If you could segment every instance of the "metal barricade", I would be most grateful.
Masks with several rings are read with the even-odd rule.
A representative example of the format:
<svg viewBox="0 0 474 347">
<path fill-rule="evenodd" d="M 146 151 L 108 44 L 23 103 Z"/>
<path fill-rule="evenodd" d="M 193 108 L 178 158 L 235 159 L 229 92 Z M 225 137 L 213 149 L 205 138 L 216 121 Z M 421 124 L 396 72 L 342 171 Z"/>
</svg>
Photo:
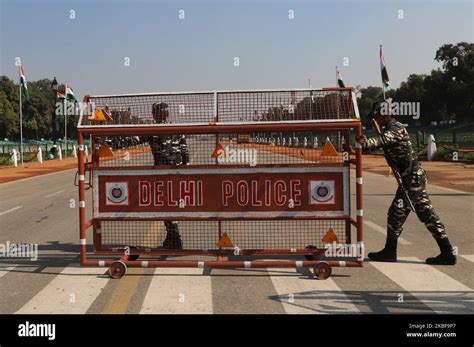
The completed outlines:
<svg viewBox="0 0 474 347">
<path fill-rule="evenodd" d="M 82 115 L 78 126 L 81 265 L 109 267 L 110 277 L 121 278 L 129 267 L 312 267 L 316 276 L 322 280 L 330 276 L 332 267 L 359 267 L 363 263 L 362 210 L 362 166 L 360 145 L 352 151 L 351 142 L 362 133 L 354 91 L 350 88 L 326 89 L 161 93 L 85 97 L 92 111 Z M 351 216 L 351 163 L 355 166 L 356 186 L 356 216 Z M 86 206 L 85 172 L 89 170 L 92 178 L 92 204 Z M 90 163 L 85 164 L 84 139 L 90 135 L 92 150 Z M 93 255 L 86 252 L 87 236 L 93 242 Z M 91 212 L 90 218 L 86 218 L 86 208 Z"/>
</svg>

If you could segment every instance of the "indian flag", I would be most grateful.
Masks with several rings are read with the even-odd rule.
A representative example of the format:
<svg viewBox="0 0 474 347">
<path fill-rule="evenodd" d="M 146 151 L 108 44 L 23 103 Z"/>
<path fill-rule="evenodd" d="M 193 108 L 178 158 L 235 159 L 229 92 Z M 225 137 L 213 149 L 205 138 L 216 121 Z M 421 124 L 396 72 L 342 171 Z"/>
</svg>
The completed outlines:
<svg viewBox="0 0 474 347">
<path fill-rule="evenodd" d="M 341 88 L 345 88 L 344 82 L 343 81 L 342 76 L 338 68 L 336 66 L 336 73 L 338 86 Z"/>
<path fill-rule="evenodd" d="M 66 89 L 65 87 L 66 93 L 66 98 L 68 101 L 73 100 L 76 102 L 78 101 L 75 95 L 74 94 L 73 90 L 66 84 Z"/>
<path fill-rule="evenodd" d="M 382 46 L 380 46 L 380 61 L 381 73 L 382 81 L 384 86 L 387 87 L 390 85 L 390 80 L 386 66 L 386 65 L 382 49 Z"/>
<path fill-rule="evenodd" d="M 25 76 L 24 70 L 22 65 L 20 65 L 19 68 L 20 81 L 21 89 L 23 96 L 25 100 L 29 100 L 29 93 Z"/>
</svg>

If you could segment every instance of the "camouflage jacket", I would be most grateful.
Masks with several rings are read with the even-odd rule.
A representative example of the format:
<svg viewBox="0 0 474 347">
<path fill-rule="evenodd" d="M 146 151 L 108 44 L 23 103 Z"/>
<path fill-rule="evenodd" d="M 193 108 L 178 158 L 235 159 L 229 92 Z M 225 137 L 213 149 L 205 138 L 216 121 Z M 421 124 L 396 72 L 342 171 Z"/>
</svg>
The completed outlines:
<svg viewBox="0 0 474 347">
<path fill-rule="evenodd" d="M 189 161 L 189 155 L 185 135 L 180 135 L 178 136 L 150 136 L 146 139 L 150 146 L 153 155 L 154 161 L 154 165 L 186 165 Z"/>
<path fill-rule="evenodd" d="M 386 149 L 389 157 L 388 159 L 398 171 L 402 177 L 406 177 L 418 171 L 421 167 L 418 161 L 418 159 L 415 153 L 408 133 L 405 127 L 401 123 L 394 119 L 393 119 L 381 130 L 387 144 Z M 365 148 L 365 152 L 371 152 L 383 147 L 383 143 L 380 137 L 367 138 L 367 147 Z"/>
</svg>

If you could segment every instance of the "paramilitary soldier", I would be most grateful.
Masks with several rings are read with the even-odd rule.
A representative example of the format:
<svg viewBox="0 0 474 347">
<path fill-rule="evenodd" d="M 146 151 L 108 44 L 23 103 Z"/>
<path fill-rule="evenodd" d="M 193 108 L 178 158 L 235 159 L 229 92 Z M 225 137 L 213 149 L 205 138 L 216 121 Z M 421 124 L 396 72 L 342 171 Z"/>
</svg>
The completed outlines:
<svg viewBox="0 0 474 347">
<path fill-rule="evenodd" d="M 426 190 L 427 176 L 415 154 L 407 131 L 403 125 L 386 112 L 380 112 L 388 101 L 384 101 L 374 104 L 372 115 L 382 129 L 382 135 L 385 141 L 380 137 L 371 138 L 361 137 L 360 142 L 365 153 L 384 147 L 387 158 L 400 174 L 403 187 L 399 187 L 388 211 L 386 243 L 384 249 L 378 252 L 369 253 L 368 257 L 374 261 L 397 262 L 397 241 L 403 229 L 403 225 L 411 210 L 405 194 L 404 189 L 408 194 L 419 220 L 424 223 L 435 239 L 441 251 L 438 256 L 427 258 L 425 263 L 435 265 L 454 265 L 456 261 L 456 255 L 445 231 L 445 227 L 436 213 L 428 196 Z"/>
<path fill-rule="evenodd" d="M 184 135 L 180 135 L 176 136 L 151 136 L 146 139 L 150 145 L 153 156 L 155 166 L 164 165 L 186 165 L 189 161 L 189 155 L 186 142 Z M 166 230 L 166 236 L 162 246 L 167 249 L 182 249 L 182 242 L 178 226 L 178 222 L 168 220 L 164 222 Z M 153 118 L 155 123 L 166 123 L 169 113 L 167 104 L 163 102 L 152 104 L 152 110 Z"/>
</svg>

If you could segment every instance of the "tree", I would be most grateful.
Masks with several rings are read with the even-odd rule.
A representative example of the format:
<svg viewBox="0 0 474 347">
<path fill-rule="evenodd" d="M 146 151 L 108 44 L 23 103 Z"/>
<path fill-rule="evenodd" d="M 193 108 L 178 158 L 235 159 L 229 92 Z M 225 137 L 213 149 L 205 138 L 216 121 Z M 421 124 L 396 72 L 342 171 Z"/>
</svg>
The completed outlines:
<svg viewBox="0 0 474 347">
<path fill-rule="evenodd" d="M 445 44 L 438 49 L 435 56 L 435 60 L 442 63 L 442 78 L 445 91 L 444 99 L 447 112 L 455 115 L 457 121 L 461 122 L 465 120 L 473 120 L 474 114 L 474 43 L 460 42 L 455 45 L 449 44 Z"/>
<path fill-rule="evenodd" d="M 8 138 L 13 137 L 18 135 L 19 131 L 19 121 L 18 117 L 15 113 L 11 104 L 3 90 L 0 90 L 0 139 Z"/>
</svg>

